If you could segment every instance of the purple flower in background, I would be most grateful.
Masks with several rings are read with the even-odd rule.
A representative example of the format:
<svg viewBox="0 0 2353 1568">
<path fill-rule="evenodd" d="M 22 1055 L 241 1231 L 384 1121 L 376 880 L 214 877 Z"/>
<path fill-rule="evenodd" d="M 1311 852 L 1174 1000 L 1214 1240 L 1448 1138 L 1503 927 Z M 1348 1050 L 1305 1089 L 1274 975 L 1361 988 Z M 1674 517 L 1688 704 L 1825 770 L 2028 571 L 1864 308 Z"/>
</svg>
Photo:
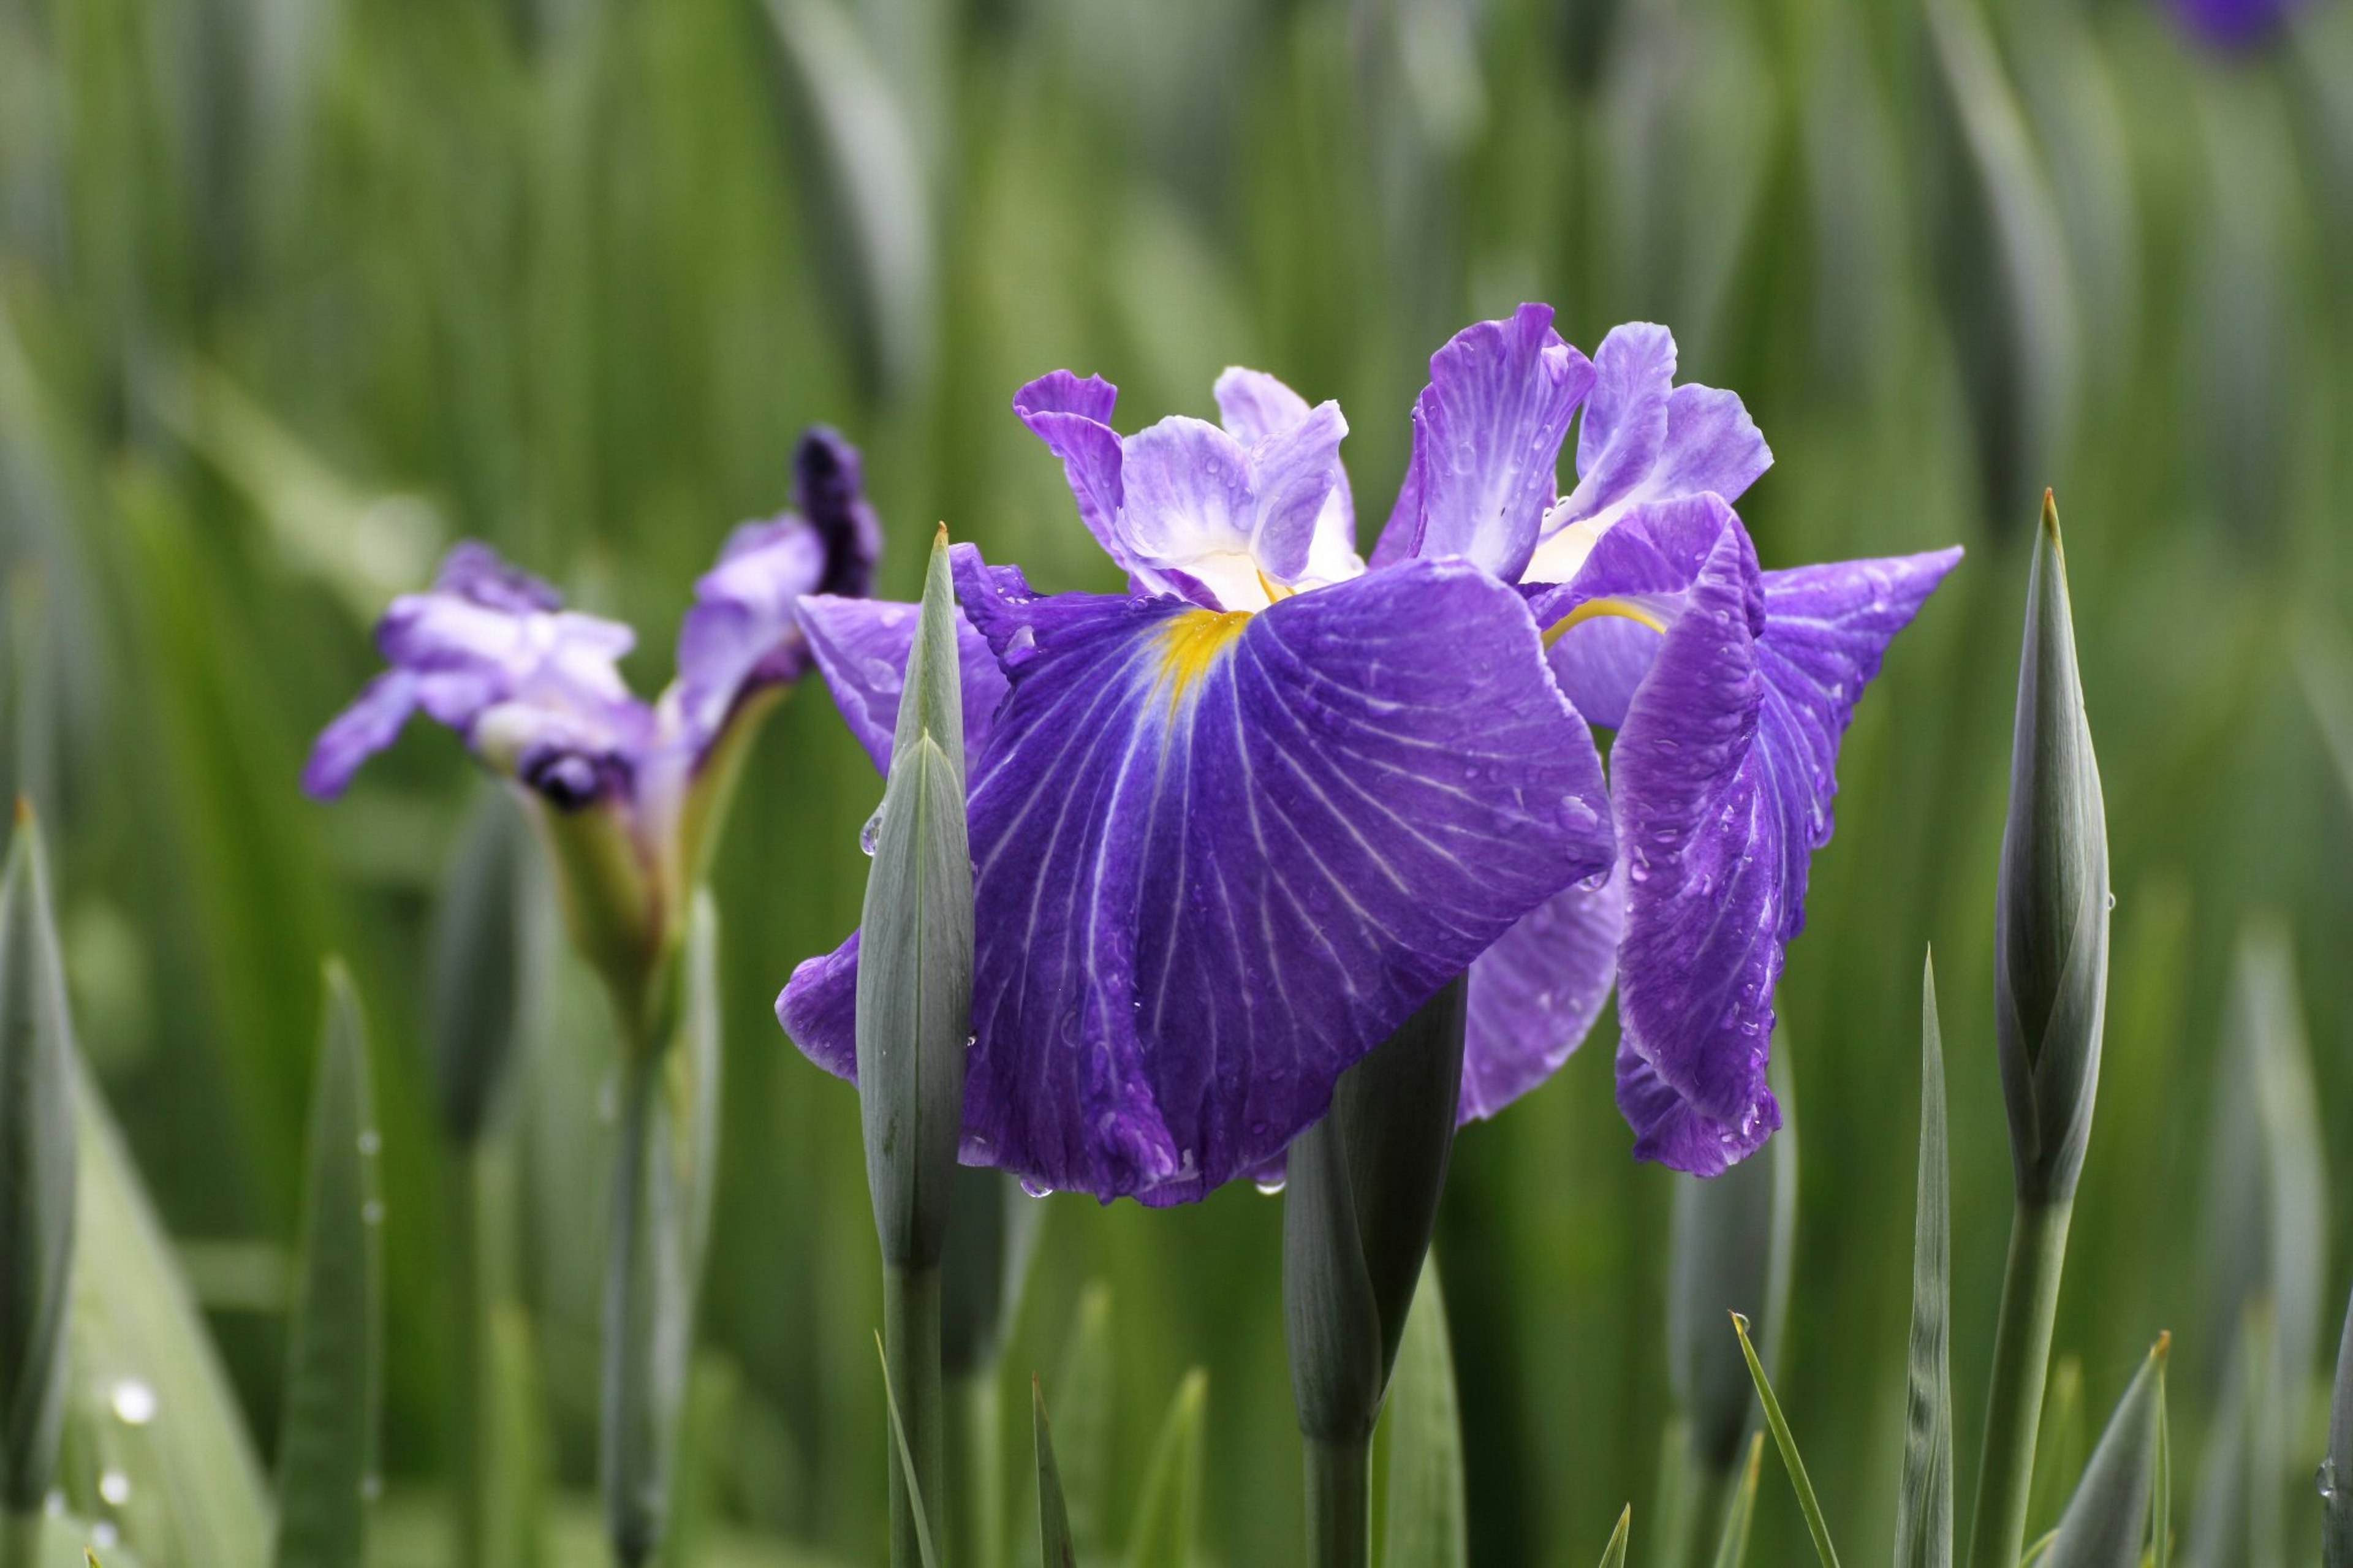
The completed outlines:
<svg viewBox="0 0 2353 1568">
<path fill-rule="evenodd" d="M 1780 1123 L 1765 1069 L 1784 946 L 1800 931 L 1810 853 L 1829 840 L 1837 742 L 1890 643 L 1958 557 L 1958 551 L 1765 573 L 1731 503 L 1771 462 L 1767 447 L 1734 394 L 1674 383 L 1675 344 L 1664 328 L 1638 323 L 1612 331 L 1590 363 L 1556 335 L 1547 308 L 1524 305 L 1511 319 L 1470 327 L 1432 358 L 1432 380 L 1416 405 L 1414 458 L 1374 561 L 1401 561 L 1443 550 L 1522 584 L 1559 688 L 1588 723 L 1616 731 L 1609 766 L 1619 857 L 1606 881 L 1566 887 L 1522 921 L 1472 967 L 1462 1114 L 1486 1116 L 1546 1078 L 1582 1040 L 1615 981 L 1620 994 L 1619 1098 L 1642 1156 L 1709 1175 L 1752 1152 Z M 1557 494 L 1556 456 L 1580 405 L 1575 486 Z"/>
<path fill-rule="evenodd" d="M 697 587 L 678 635 L 677 679 L 651 706 L 630 693 L 617 666 L 636 640 L 628 626 L 565 608 L 553 587 L 501 561 L 487 545 L 466 541 L 448 552 L 430 590 L 396 599 L 377 626 L 376 644 L 390 665 L 318 738 L 301 777 L 306 792 L 322 800 L 339 796 L 367 757 L 387 746 L 417 711 L 454 731 L 484 763 L 528 790 L 563 820 L 616 826 L 634 851 L 635 873 L 655 906 L 634 919 L 657 919 L 700 873 L 713 795 L 723 792 L 743 718 L 806 671 L 809 656 L 797 605 L 805 593 L 863 593 L 880 544 L 879 524 L 861 493 L 857 452 L 832 431 L 817 427 L 804 437 L 794 458 L 800 511 L 738 527 Z"/>
<path fill-rule="evenodd" d="M 2179 23 L 2202 43 L 2224 48 L 2252 47 L 2276 31 L 2303 0 L 2168 0 L 2169 7 Z"/>
<path fill-rule="evenodd" d="M 968 545 L 955 550 L 978 934 L 963 1157 L 1016 1171 L 1030 1184 L 1174 1204 L 1262 1168 L 1327 1107 L 1335 1079 L 1508 929 L 1562 887 L 1606 874 L 1615 850 L 1595 743 L 1546 671 L 1535 623 L 1522 595 L 1469 560 L 1408 559 L 1367 571 L 1355 553 L 1353 507 L 1336 449 L 1346 426 L 1332 404 L 1313 407 L 1273 378 L 1237 369 L 1217 384 L 1221 425 L 1172 417 L 1126 437 L 1113 430 L 1112 386 L 1059 372 L 1022 389 L 1015 410 L 1062 460 L 1082 520 L 1132 578 L 1127 595 L 1036 594 L 1017 569 L 989 565 Z M 887 763 L 913 607 L 812 597 L 802 607 L 810 648 L 847 721 L 880 767 Z M 800 965 L 777 1002 L 779 1020 L 813 1060 L 845 1078 L 854 1072 L 855 934 L 839 951 Z"/>
</svg>

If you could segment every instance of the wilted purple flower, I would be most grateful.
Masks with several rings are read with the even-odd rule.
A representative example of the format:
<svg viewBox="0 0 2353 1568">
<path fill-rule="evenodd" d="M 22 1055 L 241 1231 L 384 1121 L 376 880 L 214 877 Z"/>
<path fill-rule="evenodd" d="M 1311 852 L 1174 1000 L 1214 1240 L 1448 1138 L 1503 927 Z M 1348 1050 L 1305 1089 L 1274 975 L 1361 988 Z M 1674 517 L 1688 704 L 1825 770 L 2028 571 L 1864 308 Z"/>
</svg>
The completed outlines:
<svg viewBox="0 0 2353 1568">
<path fill-rule="evenodd" d="M 857 452 L 832 431 L 818 427 L 804 437 L 794 458 L 801 510 L 738 527 L 697 587 L 678 635 L 677 679 L 652 706 L 631 694 L 617 668 L 636 639 L 626 625 L 565 609 L 555 590 L 474 542 L 459 542 L 445 558 L 430 590 L 396 599 L 377 626 L 377 645 L 390 665 L 319 737 L 302 775 L 305 791 L 322 800 L 339 795 L 366 758 L 389 744 L 417 711 L 455 731 L 478 757 L 569 819 L 594 811 L 626 836 L 656 916 L 698 875 L 711 795 L 724 788 L 729 743 L 746 710 L 806 671 L 809 654 L 797 607 L 801 595 L 819 588 L 861 593 L 870 581 L 880 530 L 860 490 Z"/>
<path fill-rule="evenodd" d="M 2202 43 L 2224 48 L 2245 48 L 2256 45 L 2276 31 L 2303 0 L 2168 0 L 2169 7 L 2179 24 Z"/>
<path fill-rule="evenodd" d="M 1641 1156 L 1708 1175 L 1753 1152 L 1780 1122 L 1765 1069 L 1784 945 L 1800 930 L 1809 856 L 1829 838 L 1837 742 L 1888 644 L 1959 556 L 1958 551 L 1764 573 L 1731 502 L 1770 464 L 1770 452 L 1734 394 L 1673 383 L 1675 344 L 1666 329 L 1641 323 L 1612 331 L 1590 363 L 1553 331 L 1549 308 L 1525 305 L 1510 319 L 1470 327 L 1432 358 L 1432 381 L 1417 404 L 1414 458 L 1375 562 L 1450 551 L 1523 585 L 1560 688 L 1588 722 L 1617 731 L 1609 757 L 1619 858 L 1606 882 L 1567 887 L 1520 922 L 1473 966 L 1461 1113 L 1485 1117 L 1549 1076 L 1581 1040 L 1616 980 L 1620 994 L 1619 1098 Z M 1580 403 L 1576 486 L 1559 497 L 1554 466 Z"/>
<path fill-rule="evenodd" d="M 1353 510 L 1336 449 L 1346 426 L 1332 404 L 1313 407 L 1270 376 L 1231 370 L 1217 384 L 1222 426 L 1174 417 L 1124 438 L 1112 427 L 1112 386 L 1059 372 L 1022 389 L 1015 409 L 1062 459 L 1083 521 L 1133 578 L 1128 595 L 1035 594 L 1019 573 L 957 547 L 978 934 L 964 1158 L 1015 1170 L 1032 1184 L 1178 1203 L 1265 1165 L 1328 1106 L 1335 1079 L 1526 912 L 1561 887 L 1605 872 L 1614 850 L 1596 747 L 1545 670 L 1535 626 L 1521 595 L 1471 562 L 1419 558 L 1369 571 L 1355 554 Z M 913 616 L 913 607 L 810 599 L 803 608 L 812 650 L 849 724 L 879 763 L 886 760 Z M 777 1002 L 780 1021 L 815 1061 L 851 1077 L 857 937 L 833 954 L 802 964 Z"/>
</svg>

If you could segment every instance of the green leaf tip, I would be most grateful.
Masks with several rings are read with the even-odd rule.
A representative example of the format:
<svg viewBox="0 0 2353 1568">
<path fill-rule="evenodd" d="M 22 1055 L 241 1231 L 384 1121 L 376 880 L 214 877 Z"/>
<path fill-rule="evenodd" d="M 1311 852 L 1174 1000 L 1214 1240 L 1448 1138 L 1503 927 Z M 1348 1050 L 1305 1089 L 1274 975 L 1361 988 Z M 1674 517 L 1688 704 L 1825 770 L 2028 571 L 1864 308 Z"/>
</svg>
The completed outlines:
<svg viewBox="0 0 2353 1568">
<path fill-rule="evenodd" d="M 2171 1528 L 2156 1505 L 2161 1500 L 2169 1510 L 2169 1464 L 2165 1443 L 2165 1369 L 2168 1359 L 2170 1333 L 2159 1335 L 2117 1405 L 2062 1519 L 2046 1561 L 2047 1568 L 2140 1568 L 2146 1540 L 2166 1541 Z"/>
<path fill-rule="evenodd" d="M 883 1380 L 888 1420 L 900 1472 L 913 1501 L 912 1511 L 922 1568 L 940 1568 L 929 1526 L 928 1516 L 918 1480 L 914 1458 L 907 1437 L 891 1373 L 889 1357 L 881 1333 L 878 1331 L 873 1337 Z"/>
<path fill-rule="evenodd" d="M 1931 951 L 1923 961 L 1921 1125 L 1915 1207 L 1913 1307 L 1909 1339 L 1905 1448 L 1898 1501 L 1894 1560 L 1899 1568 L 1950 1568 L 1954 1531 L 1954 1453 L 1949 1357 L 1949 1206 L 1947 1136 L 1941 1037 Z"/>
<path fill-rule="evenodd" d="M 1032 1373 L 1033 1434 L 1037 1466 L 1040 1560 L 1042 1568 L 1076 1568 L 1077 1556 L 1065 1498 L 1051 1436 L 1050 1425 L 1039 1379 Z"/>
<path fill-rule="evenodd" d="M 1629 1549 L 1631 1506 L 1629 1502 L 1622 1508 L 1600 1563 L 1600 1568 L 1623 1568 L 1627 1561 Z"/>
<path fill-rule="evenodd" d="M 1822 1567 L 1838 1568 L 1838 1558 L 1831 1541 L 1823 1515 L 1787 1421 L 1749 1335 L 1747 1320 L 1736 1310 L 1730 1315 L 1772 1436 L 1782 1458 Z"/>
</svg>

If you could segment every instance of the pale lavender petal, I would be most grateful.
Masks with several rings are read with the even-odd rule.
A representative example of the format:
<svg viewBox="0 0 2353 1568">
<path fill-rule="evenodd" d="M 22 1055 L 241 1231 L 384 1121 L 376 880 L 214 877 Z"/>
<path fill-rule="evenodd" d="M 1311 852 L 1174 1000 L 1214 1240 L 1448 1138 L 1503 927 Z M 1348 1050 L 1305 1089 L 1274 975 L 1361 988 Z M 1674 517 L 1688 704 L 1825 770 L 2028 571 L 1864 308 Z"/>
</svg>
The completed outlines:
<svg viewBox="0 0 2353 1568">
<path fill-rule="evenodd" d="M 1250 447 L 1250 468 L 1256 510 L 1251 552 L 1262 572 L 1274 583 L 1295 584 L 1307 574 L 1319 527 L 1341 474 L 1338 450 L 1348 428 L 1336 403 L 1326 401 L 1292 426 L 1263 437 Z"/>
<path fill-rule="evenodd" d="M 918 616 L 917 605 L 818 595 L 801 600 L 801 623 L 816 662 L 845 721 L 880 772 L 887 773 L 906 667 Z M 984 755 L 991 724 L 1008 686 L 985 637 L 959 613 L 956 622 L 965 751 L 969 765 Z"/>
<path fill-rule="evenodd" d="M 1623 498 L 1649 473 L 1667 438 L 1669 400 L 1678 354 L 1672 332 L 1659 325 L 1638 322 L 1620 325 L 1608 333 L 1593 358 L 1597 379 L 1582 412 L 1577 453 L 1578 483 L 1567 500 L 1569 517 L 1586 517 Z"/>
<path fill-rule="evenodd" d="M 1289 430 L 1309 419 L 1312 410 L 1304 398 L 1270 374 L 1231 366 L 1220 375 L 1214 388 L 1223 427 L 1246 447 Z M 1351 489 L 1345 466 L 1335 452 L 1330 466 L 1331 488 L 1314 523 L 1314 538 L 1303 577 L 1295 572 L 1282 580 L 1288 582 L 1332 583 L 1360 574 L 1364 564 L 1356 552 L 1356 517 Z"/>
<path fill-rule="evenodd" d="M 491 547 L 478 541 L 460 541 L 448 552 L 437 571 L 432 592 L 462 597 L 482 606 L 518 615 L 538 611 L 552 612 L 562 608 L 561 595 L 546 582 L 504 561 Z"/>
<path fill-rule="evenodd" d="M 1123 444 L 1110 425 L 1117 390 L 1101 376 L 1078 377 L 1063 369 L 1029 383 L 1016 395 L 1013 405 L 1016 414 L 1060 459 L 1083 522 L 1108 551 L 1118 556 L 1116 524 L 1123 504 Z"/>
<path fill-rule="evenodd" d="M 373 679 L 351 705 L 324 729 L 315 742 L 302 773 L 301 787 L 315 799 L 331 799 L 342 795 L 364 760 L 391 744 L 417 707 L 416 676 L 396 668 Z"/>
<path fill-rule="evenodd" d="M 1154 567 L 1176 566 L 1211 551 L 1248 552 L 1254 515 L 1248 452 L 1218 426 L 1187 416 L 1170 416 L 1125 439 L 1122 472 L 1124 500 L 1115 528 L 1116 542 L 1110 546 L 1114 560 L 1149 580 Z"/>
<path fill-rule="evenodd" d="M 1486 1119 L 1547 1079 L 1585 1038 L 1609 996 L 1616 974 L 1617 950 L 1624 924 L 1624 888 L 1615 873 L 1595 886 L 1575 883 L 1517 921 L 1472 967 L 1460 1120 Z"/>
<path fill-rule="evenodd" d="M 1415 404 L 1413 452 L 1409 477 L 1388 527 L 1405 533 L 1394 548 L 1386 536 L 1376 561 L 1399 554 L 1464 557 L 1507 581 L 1517 581 L 1535 546 L 1545 514 L 1556 497 L 1556 458 L 1572 416 L 1594 380 L 1593 365 L 1552 330 L 1550 307 L 1528 303 L 1509 318 L 1467 327 L 1431 358 L 1431 380 Z"/>
<path fill-rule="evenodd" d="M 802 595 L 812 593 L 827 573 L 825 537 L 800 516 L 786 514 L 735 529 L 715 566 L 696 582 L 694 602 L 681 622 L 677 645 L 679 742 L 691 755 L 700 757 L 720 733 L 739 700 L 759 687 L 798 678 L 807 658 L 795 607 Z"/>
</svg>

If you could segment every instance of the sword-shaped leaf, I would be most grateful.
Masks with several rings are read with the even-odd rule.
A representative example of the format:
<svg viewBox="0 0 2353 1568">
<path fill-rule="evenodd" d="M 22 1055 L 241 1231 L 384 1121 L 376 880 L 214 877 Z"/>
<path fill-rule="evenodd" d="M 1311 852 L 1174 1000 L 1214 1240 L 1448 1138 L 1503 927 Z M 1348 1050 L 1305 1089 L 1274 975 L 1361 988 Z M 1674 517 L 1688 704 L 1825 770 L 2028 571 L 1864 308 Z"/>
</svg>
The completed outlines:
<svg viewBox="0 0 2353 1568">
<path fill-rule="evenodd" d="M 1435 1259 L 1424 1263 L 1422 1278 L 1409 1315 L 1387 1403 L 1389 1447 L 1385 1561 L 1388 1568 L 1463 1568 L 1468 1560 L 1467 1515 L 1459 1404 L 1443 1300 Z"/>
<path fill-rule="evenodd" d="M 1076 1568 L 1077 1558 L 1072 1541 L 1069 1514 L 1062 1490 L 1042 1389 L 1037 1378 L 1033 1375 L 1033 1428 L 1037 1467 L 1041 1568 Z"/>
<path fill-rule="evenodd" d="M 377 1148 L 364 1030 L 348 975 L 339 963 L 331 963 L 326 974 L 324 1018 L 311 1119 L 303 1228 L 278 1456 L 279 1523 L 274 1560 L 279 1568 L 358 1568 L 364 1558 L 366 1507 L 376 1488 L 375 1459 L 382 1371 L 380 1238 L 382 1210 L 377 1193 Z"/>
<path fill-rule="evenodd" d="M 913 1501 L 912 1517 L 922 1568 L 940 1568 L 929 1525 L 929 1517 L 890 1372 L 889 1357 L 879 1332 L 875 1340 L 884 1384 L 886 1408 L 895 1458 L 903 1482 Z"/>
<path fill-rule="evenodd" d="M 1198 1530 L 1204 1462 L 1205 1414 L 1208 1382 L 1206 1372 L 1197 1368 L 1187 1373 L 1172 1401 L 1152 1449 L 1130 1538 L 1126 1568 L 1191 1568 Z"/>
<path fill-rule="evenodd" d="M 1770 1430 L 1787 1469 L 1822 1567 L 1838 1568 L 1838 1561 L 1822 1513 L 1791 1432 L 1747 1331 L 1746 1320 L 1734 1312 L 1732 1320 Z"/>
<path fill-rule="evenodd" d="M 1073 1542 L 1080 1554 L 1090 1561 L 1109 1555 L 1110 1525 L 1107 1515 L 1108 1462 L 1113 1426 L 1114 1371 L 1111 1342 L 1111 1296 L 1108 1285 L 1095 1280 L 1081 1295 L 1074 1323 L 1057 1371 L 1057 1403 L 1065 1440 L 1060 1450 Z"/>
<path fill-rule="evenodd" d="M 1949 1568 L 1953 1555 L 1953 1447 L 1948 1335 L 1948 1164 L 1943 1062 L 1932 956 L 1924 966 L 1921 1129 L 1915 1204 L 1915 1273 L 1909 1353 L 1906 1445 L 1899 1497 L 1894 1554 L 1895 1568 Z"/>
<path fill-rule="evenodd" d="M 1629 1550 L 1630 1518 L 1630 1503 L 1622 1509 L 1600 1563 L 1600 1568 L 1625 1568 Z"/>
<path fill-rule="evenodd" d="M 2318 1485 L 2324 1509 L 2323 1568 L 2353 1568 L 2353 1300 L 2349 1300 L 2342 1334 L 2328 1427 L 2328 1449 L 2318 1473 Z"/>
<path fill-rule="evenodd" d="M 2155 1498 L 2170 1488 L 2158 1486 L 2164 1426 L 2164 1373 L 2170 1336 L 2160 1336 L 2117 1405 L 2061 1522 L 2047 1561 L 2047 1568 L 2139 1568 L 2144 1542 L 2148 1538 Z M 2159 1540 L 2170 1530 L 2168 1521 L 2158 1521 Z"/>
</svg>

